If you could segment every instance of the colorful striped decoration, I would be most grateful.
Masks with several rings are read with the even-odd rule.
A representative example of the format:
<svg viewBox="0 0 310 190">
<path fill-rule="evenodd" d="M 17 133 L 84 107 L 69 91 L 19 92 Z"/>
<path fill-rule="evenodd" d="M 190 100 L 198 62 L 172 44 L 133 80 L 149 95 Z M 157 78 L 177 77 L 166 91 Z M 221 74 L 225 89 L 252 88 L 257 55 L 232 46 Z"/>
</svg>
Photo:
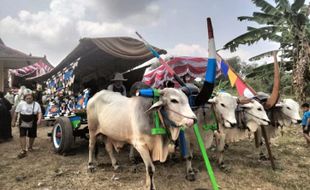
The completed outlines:
<svg viewBox="0 0 310 190">
<path fill-rule="evenodd" d="M 241 77 L 232 69 L 228 63 L 227 63 L 219 56 L 221 59 L 221 71 L 223 75 L 227 77 L 228 76 L 230 83 L 232 87 L 236 86 L 239 96 L 243 96 L 249 98 L 251 98 L 255 96 L 255 91 L 243 81 Z"/>
</svg>

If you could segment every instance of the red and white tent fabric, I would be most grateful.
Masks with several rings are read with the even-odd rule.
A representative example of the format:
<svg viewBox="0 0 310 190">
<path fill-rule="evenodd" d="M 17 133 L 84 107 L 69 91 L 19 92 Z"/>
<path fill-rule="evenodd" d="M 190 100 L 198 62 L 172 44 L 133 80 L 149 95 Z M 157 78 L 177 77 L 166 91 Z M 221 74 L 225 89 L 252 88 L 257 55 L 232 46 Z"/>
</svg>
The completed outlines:
<svg viewBox="0 0 310 190">
<path fill-rule="evenodd" d="M 49 72 L 53 69 L 52 67 L 46 64 L 40 60 L 38 62 L 28 66 L 17 69 L 10 69 L 8 74 L 20 77 L 23 77 L 31 75 L 32 76 L 39 76 L 45 74 Z"/>
<path fill-rule="evenodd" d="M 166 62 L 175 72 L 178 76 L 182 77 L 186 75 L 190 76 L 192 80 L 196 78 L 204 78 L 205 76 L 206 68 L 208 59 L 207 58 L 199 57 L 174 57 L 170 60 Z M 169 80 L 173 81 L 178 87 L 178 83 L 175 80 L 173 76 L 167 72 L 167 71 L 163 65 L 162 65 L 154 69 L 146 72 L 144 75 L 142 82 L 154 88 L 159 88 L 163 87 L 163 83 Z"/>
</svg>

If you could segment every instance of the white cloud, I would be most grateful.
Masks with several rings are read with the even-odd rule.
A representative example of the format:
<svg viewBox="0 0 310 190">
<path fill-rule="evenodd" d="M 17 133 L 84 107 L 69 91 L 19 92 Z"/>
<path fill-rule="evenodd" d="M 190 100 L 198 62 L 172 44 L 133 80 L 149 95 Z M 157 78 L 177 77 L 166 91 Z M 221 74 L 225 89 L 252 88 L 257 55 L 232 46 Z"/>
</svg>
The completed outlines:
<svg viewBox="0 0 310 190">
<path fill-rule="evenodd" d="M 172 49 L 168 50 L 169 54 L 173 55 L 182 56 L 197 56 L 206 57 L 208 56 L 208 52 L 207 49 L 199 45 L 195 44 L 187 44 L 182 43 L 178 44 L 174 47 Z"/>
<path fill-rule="evenodd" d="M 28 53 L 38 56 L 42 56 L 46 54 L 48 59 L 54 64 L 58 64 L 77 44 L 80 37 L 95 37 L 114 36 L 118 35 L 127 36 L 133 34 L 134 30 L 133 23 L 157 23 L 149 21 L 158 19 L 159 8 L 153 1 L 135 0 L 123 1 L 119 0 L 111 1 L 92 0 L 94 1 L 76 0 L 51 0 L 48 9 L 36 12 L 31 12 L 27 10 L 21 10 L 16 17 L 7 16 L 0 20 L 0 36 L 7 45 L 13 44 L 12 47 Z M 89 17 L 93 14 L 98 14 L 103 12 L 113 15 L 113 19 L 102 17 L 95 19 Z"/>
<path fill-rule="evenodd" d="M 84 36 L 96 37 L 101 36 L 120 36 L 118 35 L 127 36 L 133 34 L 134 30 L 133 28 L 128 27 L 121 23 L 120 22 L 116 23 L 109 23 L 105 22 L 101 23 L 89 21 L 79 21 L 77 24 L 77 30 L 79 34 L 79 35 Z"/>
<path fill-rule="evenodd" d="M 100 18 L 104 18 L 109 21 L 114 20 L 120 20 L 129 24 L 141 24 L 145 25 L 147 24 L 152 25 L 156 24 L 160 16 L 160 9 L 159 5 L 155 3 L 158 0 L 101 0 L 95 0 L 90 2 L 90 6 L 97 12 L 98 16 L 98 21 Z"/>
</svg>

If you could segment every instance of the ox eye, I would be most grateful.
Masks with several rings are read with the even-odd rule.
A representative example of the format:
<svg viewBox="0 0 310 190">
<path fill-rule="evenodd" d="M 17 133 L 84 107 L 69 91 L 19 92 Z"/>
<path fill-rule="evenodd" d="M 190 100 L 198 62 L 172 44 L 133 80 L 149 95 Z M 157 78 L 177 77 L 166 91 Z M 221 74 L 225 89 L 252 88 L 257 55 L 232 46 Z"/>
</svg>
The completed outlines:
<svg viewBox="0 0 310 190">
<path fill-rule="evenodd" d="M 256 110 L 261 111 L 262 111 L 262 108 L 259 108 Z"/>
<path fill-rule="evenodd" d="M 291 110 L 291 108 L 289 107 L 286 108 L 289 110 Z"/>
<path fill-rule="evenodd" d="M 174 103 L 179 103 L 176 99 L 172 99 L 171 102 Z"/>
<path fill-rule="evenodd" d="M 222 102 L 220 105 L 225 108 L 225 106 Z"/>
</svg>

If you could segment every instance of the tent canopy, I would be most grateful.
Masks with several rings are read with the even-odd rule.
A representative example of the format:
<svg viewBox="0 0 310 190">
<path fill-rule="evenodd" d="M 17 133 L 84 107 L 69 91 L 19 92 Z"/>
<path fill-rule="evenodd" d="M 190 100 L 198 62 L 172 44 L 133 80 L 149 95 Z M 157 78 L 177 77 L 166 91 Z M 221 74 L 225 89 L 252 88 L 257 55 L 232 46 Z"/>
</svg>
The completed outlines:
<svg viewBox="0 0 310 190">
<path fill-rule="evenodd" d="M 85 38 L 81 39 L 79 44 L 58 66 L 54 68 L 51 72 L 39 77 L 31 79 L 29 80 L 39 81 L 43 82 L 44 81 L 61 71 L 72 63 L 78 60 L 78 66 L 75 70 L 75 78 L 81 80 L 85 82 L 92 80 L 91 79 L 103 77 L 106 78 L 112 78 L 115 72 L 124 72 L 137 66 L 154 57 L 153 56 L 152 53 L 148 50 L 142 42 L 136 39 L 128 37 L 109 37 L 105 38 Z M 155 47 L 156 50 L 161 54 L 166 53 L 166 51 Z"/>
</svg>

